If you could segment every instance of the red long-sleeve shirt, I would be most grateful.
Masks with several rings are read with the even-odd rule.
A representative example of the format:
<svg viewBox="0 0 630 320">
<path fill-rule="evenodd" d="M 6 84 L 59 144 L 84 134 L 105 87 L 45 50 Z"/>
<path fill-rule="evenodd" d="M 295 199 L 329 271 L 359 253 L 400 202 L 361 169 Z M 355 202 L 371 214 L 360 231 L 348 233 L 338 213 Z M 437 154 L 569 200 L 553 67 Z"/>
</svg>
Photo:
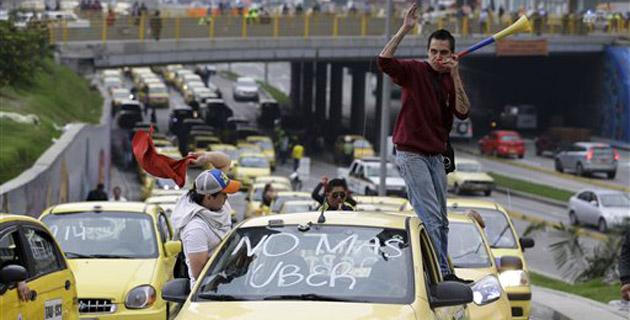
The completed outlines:
<svg viewBox="0 0 630 320">
<path fill-rule="evenodd" d="M 449 73 L 441 74 L 432 69 L 427 62 L 416 60 L 402 60 L 391 58 L 379 57 L 377 63 L 382 72 L 390 76 L 393 82 L 402 87 L 402 107 L 398 115 L 393 135 L 393 141 L 398 150 L 432 155 L 441 153 L 445 151 L 449 132 L 452 126 L 454 114 L 461 119 L 467 118 L 468 114 L 461 114 L 455 109 L 456 99 L 454 81 Z M 429 72 L 438 76 L 444 98 L 447 100 L 450 112 L 446 115 L 447 126 L 443 124 L 443 110 L 438 101 Z"/>
</svg>

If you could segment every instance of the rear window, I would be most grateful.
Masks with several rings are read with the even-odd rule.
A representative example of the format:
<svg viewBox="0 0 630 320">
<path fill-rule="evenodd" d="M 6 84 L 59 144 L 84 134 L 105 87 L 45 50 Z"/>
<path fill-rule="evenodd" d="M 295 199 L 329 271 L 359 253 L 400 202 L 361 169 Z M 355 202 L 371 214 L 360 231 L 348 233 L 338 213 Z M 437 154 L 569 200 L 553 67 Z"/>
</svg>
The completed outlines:
<svg viewBox="0 0 630 320">
<path fill-rule="evenodd" d="M 280 209 L 285 202 L 295 200 L 310 200 L 311 198 L 310 196 L 302 195 L 285 195 L 283 196 L 278 196 L 275 200 L 272 206 L 272 212 L 279 212 Z"/>
<path fill-rule="evenodd" d="M 612 148 L 608 147 L 593 147 L 592 149 L 595 157 L 613 157 L 613 152 Z"/>
<path fill-rule="evenodd" d="M 240 166 L 244 167 L 255 168 L 265 168 L 269 167 L 269 162 L 266 158 L 258 157 L 244 157 L 239 160 L 239 162 Z"/>
<path fill-rule="evenodd" d="M 308 300 L 341 301 L 368 303 L 412 303 L 414 296 L 413 264 L 411 248 L 406 231 L 397 229 L 338 226 L 317 226 L 301 232 L 295 224 L 278 228 L 258 227 L 238 229 L 227 239 L 201 281 L 198 291 L 193 294 L 192 300 L 197 302 L 219 300 L 255 300 Z"/>
<path fill-rule="evenodd" d="M 521 140 L 520 136 L 518 135 L 504 135 L 500 137 L 500 140 L 505 141 L 516 141 Z"/>
</svg>

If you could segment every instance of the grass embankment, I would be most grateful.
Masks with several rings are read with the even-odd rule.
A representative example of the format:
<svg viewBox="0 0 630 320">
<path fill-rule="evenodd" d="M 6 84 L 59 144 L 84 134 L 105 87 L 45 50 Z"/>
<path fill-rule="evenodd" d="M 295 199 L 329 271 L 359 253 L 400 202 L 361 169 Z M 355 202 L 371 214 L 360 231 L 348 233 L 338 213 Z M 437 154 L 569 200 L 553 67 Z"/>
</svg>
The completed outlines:
<svg viewBox="0 0 630 320">
<path fill-rule="evenodd" d="M 8 119 L 0 119 L 0 184 L 18 176 L 21 172 L 31 167 L 37 159 L 53 142 L 53 138 L 58 138 L 62 133 L 55 126 L 61 127 L 70 122 L 98 123 L 101 117 L 103 100 L 99 93 L 90 89 L 89 82 L 72 71 L 48 59 L 45 63 L 45 70 L 33 75 L 31 83 L 17 86 L 7 86 L 0 89 L 0 111 L 18 113 L 22 115 L 34 114 L 39 117 L 40 125 L 19 123 Z"/>
<path fill-rule="evenodd" d="M 493 172 L 487 173 L 494 178 L 496 185 L 505 188 L 507 188 L 518 191 L 563 202 L 567 202 L 574 193 L 570 191 L 553 187 L 546 185 L 534 183 L 501 175 Z"/>
<path fill-rule="evenodd" d="M 289 105 L 290 101 L 289 96 L 280 90 L 273 86 L 265 82 L 259 80 L 255 80 L 262 88 L 264 90 L 275 100 L 281 105 Z M 224 77 L 232 81 L 236 81 L 237 78 L 241 76 L 236 73 L 231 71 L 224 70 L 220 72 Z"/>
<path fill-rule="evenodd" d="M 530 271 L 530 279 L 533 285 L 573 294 L 597 301 L 607 304 L 612 300 L 620 300 L 620 285 L 618 282 L 612 285 L 605 282 L 600 279 L 592 280 L 582 283 L 571 284 L 553 279 Z"/>
</svg>

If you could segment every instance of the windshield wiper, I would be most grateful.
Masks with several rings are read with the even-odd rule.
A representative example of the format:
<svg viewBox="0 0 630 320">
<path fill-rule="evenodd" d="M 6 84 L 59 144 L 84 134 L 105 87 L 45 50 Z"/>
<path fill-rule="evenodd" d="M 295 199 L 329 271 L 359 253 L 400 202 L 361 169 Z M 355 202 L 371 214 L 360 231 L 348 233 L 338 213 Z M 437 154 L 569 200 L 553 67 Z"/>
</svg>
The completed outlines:
<svg viewBox="0 0 630 320">
<path fill-rule="evenodd" d="M 197 297 L 202 299 L 220 301 L 238 301 L 249 300 L 244 298 L 243 297 L 225 294 L 205 293 L 198 293 Z"/>
<path fill-rule="evenodd" d="M 92 255 L 88 254 L 84 254 L 73 252 L 66 251 L 64 252 L 66 256 L 72 256 L 76 258 L 97 259 L 132 259 L 135 257 L 131 256 L 116 255 L 102 254 L 94 254 Z M 70 258 L 72 257 L 67 257 Z"/>
<path fill-rule="evenodd" d="M 74 252 L 64 251 L 64 253 L 67 257 L 68 258 L 72 258 L 69 256 L 72 256 L 78 258 L 94 258 L 94 256 L 90 255 L 82 254 Z"/>
<path fill-rule="evenodd" d="M 352 301 L 359 302 L 357 301 L 334 297 L 325 295 L 321 295 L 310 293 L 306 294 L 288 295 L 275 295 L 266 297 L 262 300 L 302 300 L 325 301 L 342 301 L 347 302 Z"/>
</svg>

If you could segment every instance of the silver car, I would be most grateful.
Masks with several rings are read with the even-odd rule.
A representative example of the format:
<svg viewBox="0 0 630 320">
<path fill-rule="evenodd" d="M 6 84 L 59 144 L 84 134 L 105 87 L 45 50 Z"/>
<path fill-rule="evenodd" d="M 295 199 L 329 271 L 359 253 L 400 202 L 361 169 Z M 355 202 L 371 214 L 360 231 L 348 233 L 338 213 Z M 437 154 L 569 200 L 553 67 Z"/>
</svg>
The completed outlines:
<svg viewBox="0 0 630 320">
<path fill-rule="evenodd" d="M 244 100 L 248 100 L 259 101 L 259 89 L 258 85 L 254 79 L 249 77 L 239 77 L 236 81 L 233 86 L 233 97 L 235 101 Z"/>
<path fill-rule="evenodd" d="M 611 227 L 623 224 L 624 220 L 630 218 L 630 194 L 612 190 L 604 190 L 586 189 L 580 191 L 570 199 L 568 204 L 569 212 L 569 218 L 572 225 L 593 225 L 597 226 L 600 232 L 605 232 Z"/>
<path fill-rule="evenodd" d="M 597 172 L 605 173 L 609 179 L 614 179 L 617 169 L 619 154 L 610 147 L 610 145 L 603 143 L 581 142 L 577 142 L 566 149 L 557 153 L 554 157 L 555 159 L 555 170 L 562 173 L 566 170 L 574 171 L 577 175 L 582 176 Z"/>
</svg>

